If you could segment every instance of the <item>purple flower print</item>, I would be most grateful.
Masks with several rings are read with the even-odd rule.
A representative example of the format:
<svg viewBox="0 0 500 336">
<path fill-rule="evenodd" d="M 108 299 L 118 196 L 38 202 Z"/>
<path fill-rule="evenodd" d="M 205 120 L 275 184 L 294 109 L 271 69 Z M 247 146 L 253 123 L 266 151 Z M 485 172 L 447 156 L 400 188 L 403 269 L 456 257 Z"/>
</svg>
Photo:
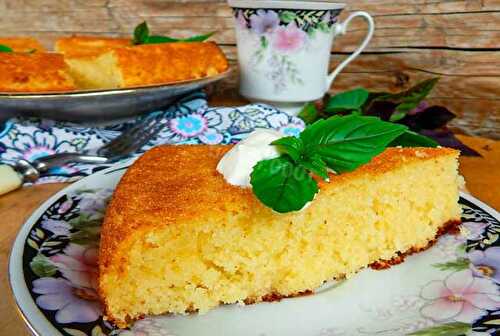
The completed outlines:
<svg viewBox="0 0 500 336">
<path fill-rule="evenodd" d="M 488 310 L 496 310 L 500 308 L 500 297 L 498 288 L 493 282 L 488 279 L 474 277 L 472 272 L 468 269 L 463 271 L 453 273 L 447 277 L 444 281 L 433 281 L 427 284 L 422 290 L 421 297 L 430 301 L 421 310 L 422 315 L 439 322 L 451 320 L 458 322 L 468 323 L 472 323 L 482 316 L 486 314 Z"/>
<path fill-rule="evenodd" d="M 468 259 L 471 261 L 471 268 L 474 273 L 479 276 L 490 278 L 497 283 L 500 284 L 500 247 L 495 247 L 488 248 L 484 251 L 475 250 L 467 254 Z"/>
<path fill-rule="evenodd" d="M 41 227 L 46 230 L 50 231 L 55 235 L 65 236 L 69 236 L 70 235 L 71 225 L 66 222 L 67 221 L 48 219 L 42 220 Z"/>
<path fill-rule="evenodd" d="M 307 34 L 302 30 L 298 28 L 294 21 L 285 27 L 278 27 L 273 35 L 273 39 L 272 44 L 275 50 L 282 53 L 289 54 L 296 52 L 301 49 L 304 45 L 307 39 Z"/>
<path fill-rule="evenodd" d="M 464 241 L 467 239 L 472 240 L 476 240 L 480 238 L 488 225 L 487 223 L 477 222 L 464 222 L 461 226 L 461 236 L 464 236 Z"/>
<path fill-rule="evenodd" d="M 100 217 L 103 213 L 110 198 L 113 191 L 110 189 L 103 189 L 96 192 L 85 192 L 79 204 L 80 210 L 83 213 L 90 215 L 96 215 Z"/>
<path fill-rule="evenodd" d="M 58 323 L 87 323 L 97 320 L 102 313 L 101 307 L 97 299 L 97 295 L 95 291 L 83 288 L 74 287 L 69 281 L 61 278 L 51 278 L 45 277 L 33 281 L 33 293 L 41 294 L 36 300 L 37 305 L 43 309 L 50 310 L 58 310 L 54 317 Z"/>
<path fill-rule="evenodd" d="M 168 326 L 165 325 L 160 318 L 147 317 L 134 323 L 134 324 L 130 330 L 120 330 L 116 336 L 176 336 L 168 330 Z"/>
<path fill-rule="evenodd" d="M 261 35 L 270 34 L 274 32 L 279 25 L 280 21 L 278 14 L 274 11 L 270 10 L 269 11 L 261 10 L 257 10 L 257 14 L 253 14 L 250 18 L 250 22 L 251 28 L 256 34 Z"/>
<path fill-rule="evenodd" d="M 97 248 L 84 246 L 75 244 L 69 244 L 64 250 L 64 254 L 58 254 L 49 258 L 67 280 L 68 279 L 73 285 L 90 289 L 97 289 L 97 283 L 98 270 L 97 263 Z"/>
<path fill-rule="evenodd" d="M 62 205 L 58 208 L 58 212 L 59 214 L 63 214 L 66 213 L 69 209 L 70 211 L 71 206 L 73 205 L 73 201 L 70 199 L 67 200 L 61 204 Z"/>
<path fill-rule="evenodd" d="M 246 29 L 247 27 L 247 23 L 242 10 L 239 10 L 237 14 L 236 19 L 237 26 L 241 28 L 242 29 Z"/>
<path fill-rule="evenodd" d="M 214 130 L 209 130 L 203 134 L 199 136 L 200 141 L 205 144 L 213 145 L 220 144 L 222 143 L 224 139 L 223 135 Z"/>
<path fill-rule="evenodd" d="M 302 131 L 305 127 L 305 124 L 300 119 L 292 118 L 287 115 L 283 113 L 272 113 L 267 119 L 269 123 L 270 127 L 277 130 L 286 136 L 298 136 Z"/>
</svg>

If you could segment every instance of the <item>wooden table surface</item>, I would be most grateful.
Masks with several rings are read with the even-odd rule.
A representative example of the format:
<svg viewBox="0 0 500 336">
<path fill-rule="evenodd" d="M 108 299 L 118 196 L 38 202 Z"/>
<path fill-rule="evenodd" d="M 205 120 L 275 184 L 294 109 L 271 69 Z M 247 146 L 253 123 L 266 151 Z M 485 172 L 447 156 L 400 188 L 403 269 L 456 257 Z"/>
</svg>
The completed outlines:
<svg viewBox="0 0 500 336">
<path fill-rule="evenodd" d="M 4 299 L 0 301 L 0 335 L 28 335 L 20 318 L 17 314 L 10 291 L 8 283 L 7 268 L 9 253 L 17 232 L 20 227 L 31 213 L 48 198 L 67 185 L 65 184 L 47 184 L 22 189 L 11 193 L 0 198 L 0 210 L 1 218 L 0 225 L 3 233 L 0 237 L 0 265 L 2 272 L 0 272 L 0 296 Z M 460 136 L 462 140 L 482 154 L 483 158 L 461 157 L 461 172 L 465 177 L 468 189 L 472 194 L 496 209 L 500 209 L 500 142 L 483 138 Z"/>
</svg>

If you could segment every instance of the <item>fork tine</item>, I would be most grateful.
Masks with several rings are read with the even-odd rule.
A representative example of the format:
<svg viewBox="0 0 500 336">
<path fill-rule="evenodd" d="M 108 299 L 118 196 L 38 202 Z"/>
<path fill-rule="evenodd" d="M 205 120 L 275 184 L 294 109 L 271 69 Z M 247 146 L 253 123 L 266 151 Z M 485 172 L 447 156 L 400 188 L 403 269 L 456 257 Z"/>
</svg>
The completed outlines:
<svg viewBox="0 0 500 336">
<path fill-rule="evenodd" d="M 146 138 L 146 143 L 155 135 L 150 135 L 151 129 L 156 130 L 157 126 L 163 129 L 164 123 L 163 123 L 156 120 L 156 116 L 152 115 L 145 118 L 131 128 L 115 139 L 102 147 L 98 150 L 98 154 L 109 158 L 127 155 L 131 152 L 132 145 L 140 139 Z M 138 148 L 134 150 L 140 149 Z"/>
<path fill-rule="evenodd" d="M 124 135 L 119 137 L 113 144 L 105 148 L 105 155 L 111 159 L 116 160 L 131 153 L 136 151 L 141 148 L 157 135 L 165 126 L 167 122 L 152 120 L 143 125 L 138 131 L 137 129 L 129 134 L 128 130 Z"/>
<path fill-rule="evenodd" d="M 117 146 L 119 146 L 125 142 L 133 141 L 133 140 L 139 132 L 141 132 L 150 127 L 154 124 L 155 120 L 154 118 L 148 117 L 128 130 L 127 130 L 119 136 L 107 144 L 103 146 L 100 150 L 111 151 Z"/>
<path fill-rule="evenodd" d="M 161 123 L 158 123 L 136 138 L 135 138 L 133 142 L 128 143 L 124 143 L 122 147 L 120 148 L 120 152 L 124 155 L 134 152 L 140 149 L 157 135 L 159 134 L 165 125 Z"/>
</svg>

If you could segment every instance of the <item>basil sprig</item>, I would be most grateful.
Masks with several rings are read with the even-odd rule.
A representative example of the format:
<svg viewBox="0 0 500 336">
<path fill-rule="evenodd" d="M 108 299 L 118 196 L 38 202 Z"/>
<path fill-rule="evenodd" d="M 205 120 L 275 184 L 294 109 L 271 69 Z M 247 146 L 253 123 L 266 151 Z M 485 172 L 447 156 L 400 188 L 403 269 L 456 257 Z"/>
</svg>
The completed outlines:
<svg viewBox="0 0 500 336">
<path fill-rule="evenodd" d="M 150 31 L 148 26 L 146 22 L 143 22 L 134 29 L 133 41 L 132 41 L 134 45 L 149 44 L 169 43 L 182 42 L 202 42 L 206 40 L 212 36 L 214 32 L 202 35 L 198 35 L 187 38 L 182 39 L 165 36 L 157 35 L 150 35 Z"/>
<path fill-rule="evenodd" d="M 255 166 L 251 175 L 251 184 L 255 195 L 265 205 L 280 213 L 285 213 L 302 209 L 306 204 L 314 199 L 315 194 L 319 191 L 317 183 L 312 174 L 324 180 L 328 180 L 328 168 L 337 173 L 350 172 L 367 163 L 374 157 L 383 152 L 385 148 L 407 132 L 408 128 L 403 125 L 383 121 L 376 117 L 369 117 L 354 115 L 338 116 L 320 120 L 306 128 L 298 137 L 285 137 L 271 143 L 279 148 L 282 154 L 279 158 L 261 161 Z"/>
<path fill-rule="evenodd" d="M 6 52 L 8 53 L 13 52 L 13 49 L 5 45 L 0 44 L 0 52 Z"/>
</svg>

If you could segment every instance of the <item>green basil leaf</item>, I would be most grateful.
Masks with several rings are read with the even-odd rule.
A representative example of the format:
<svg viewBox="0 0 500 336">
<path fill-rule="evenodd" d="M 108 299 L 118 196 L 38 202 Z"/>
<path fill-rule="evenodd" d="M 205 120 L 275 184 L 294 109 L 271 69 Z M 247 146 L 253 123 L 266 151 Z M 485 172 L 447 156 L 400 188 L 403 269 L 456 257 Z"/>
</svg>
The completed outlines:
<svg viewBox="0 0 500 336">
<path fill-rule="evenodd" d="M 0 52 L 13 52 L 13 49 L 5 45 L 1 45 L 0 43 Z"/>
<path fill-rule="evenodd" d="M 251 183 L 254 193 L 259 200 L 265 205 L 280 213 L 284 213 L 301 210 L 307 203 L 313 200 L 315 195 L 319 190 L 316 182 L 302 166 L 296 165 L 286 157 L 280 157 L 275 159 L 261 161 L 255 166 L 251 175 Z"/>
<path fill-rule="evenodd" d="M 300 161 L 300 166 L 301 165 L 306 169 L 324 180 L 328 180 L 329 178 L 328 172 L 326 164 L 321 158 L 319 155 L 313 155 L 313 156 L 305 158 L 304 159 Z"/>
<path fill-rule="evenodd" d="M 289 23 L 293 21 L 297 18 L 297 16 L 294 12 L 290 11 L 283 11 L 279 16 L 281 21 L 285 23 Z"/>
<path fill-rule="evenodd" d="M 198 35 L 183 39 L 180 40 L 183 42 L 202 42 L 208 39 L 214 35 L 215 33 L 216 32 L 211 32 L 206 34 L 200 35 Z"/>
<path fill-rule="evenodd" d="M 408 129 L 406 126 L 382 121 L 379 118 L 350 115 L 345 117 L 335 116 L 325 120 L 320 120 L 308 127 L 301 133 L 300 137 L 304 143 L 305 151 L 308 155 L 319 155 L 328 167 L 339 173 L 352 171 L 362 165 L 367 163 L 375 156 L 383 152 L 388 145 L 401 135 Z"/>
<path fill-rule="evenodd" d="M 277 147 L 283 153 L 289 155 L 296 163 L 301 159 L 303 150 L 303 145 L 302 141 L 298 138 L 290 136 L 291 137 L 284 137 L 273 142 L 270 144 Z"/>
<path fill-rule="evenodd" d="M 169 36 L 154 35 L 148 36 L 146 40 L 141 43 L 137 43 L 140 44 L 157 44 L 166 43 L 187 42 L 201 42 L 207 39 L 213 35 L 215 33 L 211 33 L 203 35 L 199 35 L 183 39 L 168 37 Z"/>
<path fill-rule="evenodd" d="M 154 44 L 169 43 L 178 42 L 181 40 L 165 36 L 153 35 L 152 35 L 147 38 L 147 40 L 142 44 Z"/>
<path fill-rule="evenodd" d="M 405 147 L 436 147 L 440 145 L 433 139 L 419 134 L 412 131 L 407 130 L 407 131 L 394 140 L 389 146 L 392 147 L 400 146 Z"/>
<path fill-rule="evenodd" d="M 331 97 L 326 106 L 325 111 L 330 114 L 333 114 L 345 111 L 360 110 L 367 100 L 369 96 L 369 92 L 363 88 L 359 88 L 353 90 L 344 92 Z"/>
<path fill-rule="evenodd" d="M 148 41 L 149 33 L 149 29 L 147 24 L 145 21 L 140 24 L 134 29 L 133 40 L 133 44 L 143 44 L 147 42 Z"/>
<path fill-rule="evenodd" d="M 307 103 L 302 109 L 299 113 L 298 116 L 300 118 L 308 125 L 313 123 L 319 119 L 320 117 L 320 113 L 316 107 L 317 106 L 313 103 Z"/>
</svg>

